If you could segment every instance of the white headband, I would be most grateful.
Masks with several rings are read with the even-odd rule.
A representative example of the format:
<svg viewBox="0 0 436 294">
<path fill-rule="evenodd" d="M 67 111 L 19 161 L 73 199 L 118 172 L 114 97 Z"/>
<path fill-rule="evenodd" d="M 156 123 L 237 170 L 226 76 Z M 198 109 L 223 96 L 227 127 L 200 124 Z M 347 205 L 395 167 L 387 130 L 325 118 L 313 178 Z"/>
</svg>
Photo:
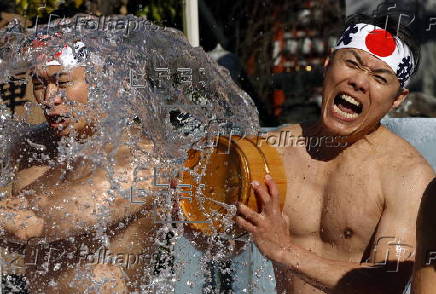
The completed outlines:
<svg viewBox="0 0 436 294">
<path fill-rule="evenodd" d="M 345 30 L 334 49 L 352 48 L 364 50 L 383 61 L 395 72 L 402 88 L 404 88 L 408 83 L 411 75 L 415 66 L 413 56 L 408 46 L 397 37 L 393 37 L 389 32 L 377 26 L 360 23 L 351 25 Z"/>
<path fill-rule="evenodd" d="M 61 65 L 67 67 L 71 67 L 83 65 L 79 63 L 81 62 L 85 56 L 85 43 L 78 41 L 73 44 L 74 48 L 69 47 L 71 46 L 65 45 L 63 49 L 54 55 L 54 59 L 47 61 L 45 65 L 49 66 L 52 65 Z"/>
<path fill-rule="evenodd" d="M 39 57 L 38 59 L 43 61 L 45 66 L 58 65 L 69 67 L 80 66 L 84 66 L 83 62 L 84 62 L 88 55 L 88 51 L 86 48 L 84 43 L 80 41 L 75 41 L 72 49 L 70 45 L 65 44 L 61 50 L 50 56 L 47 56 L 47 52 L 44 51 Z M 59 33 L 53 36 L 45 35 L 38 35 L 32 42 L 31 49 L 48 47 L 48 42 L 53 38 L 60 37 L 63 35 Z"/>
</svg>

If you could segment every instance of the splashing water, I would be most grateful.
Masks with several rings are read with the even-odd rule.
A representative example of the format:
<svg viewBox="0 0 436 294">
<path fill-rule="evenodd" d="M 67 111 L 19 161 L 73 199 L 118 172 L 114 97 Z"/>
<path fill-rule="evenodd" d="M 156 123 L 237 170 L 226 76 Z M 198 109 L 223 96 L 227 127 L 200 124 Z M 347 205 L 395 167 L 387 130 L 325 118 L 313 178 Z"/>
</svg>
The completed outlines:
<svg viewBox="0 0 436 294">
<path fill-rule="evenodd" d="M 77 28 L 77 17 L 66 19 L 38 28 L 38 32 L 23 30 L 15 20 L 0 34 L 0 83 L 8 82 L 18 73 L 25 72 L 29 74 L 47 63 L 55 51 L 59 52 L 67 45 L 72 48 L 78 40 L 86 45 L 86 57 L 83 61 L 88 86 L 88 102 L 85 108 L 73 101 L 66 102 L 75 113 L 72 117 L 83 117 L 92 122 L 94 133 L 85 140 L 77 140 L 77 133 L 73 130 L 66 136 L 49 142 L 27 139 L 22 143 L 17 143 L 24 137 L 38 132 L 47 125 L 36 128 L 13 118 L 8 110 L 0 104 L 0 138 L 1 164 L 0 185 L 4 186 L 14 180 L 17 166 L 11 163 L 17 145 L 23 144 L 33 151 L 31 165 L 45 162 L 52 170 L 59 166 L 64 167 L 53 185 L 88 174 L 100 168 L 106 170 L 109 180 L 106 203 L 95 210 L 98 219 L 93 237 L 99 245 L 110 246 L 112 236 L 108 229 L 112 205 L 120 195 L 126 195 L 133 190 L 126 187 L 126 178 L 129 171 L 117 172 L 114 166 L 118 152 L 126 145 L 134 152 L 132 165 L 135 169 L 153 171 L 144 178 L 135 178 L 133 184 L 154 178 L 154 186 L 143 194 L 153 197 L 154 208 L 153 217 L 160 221 L 154 233 L 143 237 L 159 249 L 151 255 L 152 264 L 145 264 L 140 284 L 132 286 L 145 292 L 170 293 L 175 290 L 170 286 L 177 278 L 177 273 L 183 270 L 183 264 L 174 265 L 171 255 L 174 242 L 183 235 L 183 225 L 175 225 L 170 223 L 174 216 L 174 200 L 178 190 L 168 188 L 168 174 L 182 169 L 188 150 L 194 148 L 201 149 L 204 138 L 220 134 L 225 135 L 237 131 L 245 135 L 256 135 L 259 127 L 257 111 L 250 97 L 237 87 L 226 70 L 220 67 L 200 48 L 192 48 L 180 31 L 151 25 L 144 29 L 132 31 L 128 34 L 121 30 L 85 30 Z M 110 278 L 99 280 L 78 268 L 69 284 L 74 287 L 83 279 L 94 280 L 92 291 Z M 206 250 L 203 260 L 203 272 L 207 272 L 206 263 L 226 257 L 223 251 Z M 224 205 L 228 210 L 224 223 L 230 226 L 235 212 L 234 207 Z M 45 35 L 44 46 L 35 47 L 31 44 L 40 35 Z M 227 243 L 211 236 L 207 243 L 216 245 L 221 242 L 221 248 L 225 248 Z M 129 16 L 117 18 L 128 23 L 140 22 L 140 18 Z M 119 226 L 129 227 L 129 221 L 120 222 Z M 156 179 L 156 171 L 167 175 Z M 65 93 L 59 88 L 58 95 L 66 98 Z M 56 152 L 55 158 L 49 153 L 54 147 Z M 58 282 L 51 280 L 48 284 L 55 286 Z M 78 237 L 69 238 L 77 243 Z M 197 174 L 199 182 L 203 174 Z M 148 142 L 144 148 L 144 140 Z"/>
</svg>

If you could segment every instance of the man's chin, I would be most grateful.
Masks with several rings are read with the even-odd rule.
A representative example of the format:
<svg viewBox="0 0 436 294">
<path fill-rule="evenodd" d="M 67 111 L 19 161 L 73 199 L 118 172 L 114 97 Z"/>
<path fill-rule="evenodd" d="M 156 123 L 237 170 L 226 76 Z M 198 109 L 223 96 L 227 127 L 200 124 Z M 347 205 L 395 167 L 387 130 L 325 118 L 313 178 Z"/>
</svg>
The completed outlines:
<svg viewBox="0 0 436 294">
<path fill-rule="evenodd" d="M 350 136 L 356 133 L 360 128 L 359 122 L 358 121 L 354 122 L 346 122 L 333 118 L 324 118 L 322 121 L 323 127 L 325 131 L 331 135 L 336 136 Z"/>
<path fill-rule="evenodd" d="M 334 136 L 339 136 L 344 138 L 347 137 L 346 141 L 347 140 L 355 141 L 361 137 L 371 133 L 373 131 L 381 124 L 376 121 L 371 124 L 367 121 L 363 120 L 356 121 L 352 123 L 348 122 L 343 122 L 339 121 L 326 119 L 327 120 L 323 120 L 323 126 L 326 132 Z"/>
</svg>

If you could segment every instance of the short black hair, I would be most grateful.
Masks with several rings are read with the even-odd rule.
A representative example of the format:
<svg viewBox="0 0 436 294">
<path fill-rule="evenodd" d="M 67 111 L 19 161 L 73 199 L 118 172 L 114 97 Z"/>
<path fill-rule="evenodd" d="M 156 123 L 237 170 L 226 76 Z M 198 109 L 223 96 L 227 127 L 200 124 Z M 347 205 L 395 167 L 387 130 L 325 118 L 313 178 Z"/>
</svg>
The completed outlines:
<svg viewBox="0 0 436 294">
<path fill-rule="evenodd" d="M 394 36 L 396 36 L 408 46 L 413 56 L 415 66 L 411 76 L 415 74 L 419 68 L 421 56 L 420 49 L 421 48 L 420 43 L 414 36 L 410 27 L 401 22 L 400 13 L 406 13 L 403 11 L 388 12 L 381 13 L 378 10 L 375 14 L 371 15 L 357 13 L 351 15 L 346 18 L 344 32 L 347 27 L 355 24 L 362 23 L 366 24 L 373 25 L 383 28 Z"/>
</svg>

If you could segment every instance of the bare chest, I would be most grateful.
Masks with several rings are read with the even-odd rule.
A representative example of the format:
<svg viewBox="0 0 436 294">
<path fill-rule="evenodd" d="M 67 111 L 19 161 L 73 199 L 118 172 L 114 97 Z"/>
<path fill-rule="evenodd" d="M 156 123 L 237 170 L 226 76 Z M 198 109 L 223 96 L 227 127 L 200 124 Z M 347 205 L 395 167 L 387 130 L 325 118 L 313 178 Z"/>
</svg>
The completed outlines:
<svg viewBox="0 0 436 294">
<path fill-rule="evenodd" d="M 376 228 L 383 210 L 383 198 L 380 180 L 377 169 L 374 163 L 359 157 L 345 156 L 339 161 L 333 164 L 309 159 L 294 158 L 285 155 L 285 165 L 288 178 L 287 195 L 283 214 L 288 218 L 292 236 L 304 246 L 314 250 L 332 252 L 332 254 L 345 250 L 352 255 L 364 251 Z"/>
</svg>

